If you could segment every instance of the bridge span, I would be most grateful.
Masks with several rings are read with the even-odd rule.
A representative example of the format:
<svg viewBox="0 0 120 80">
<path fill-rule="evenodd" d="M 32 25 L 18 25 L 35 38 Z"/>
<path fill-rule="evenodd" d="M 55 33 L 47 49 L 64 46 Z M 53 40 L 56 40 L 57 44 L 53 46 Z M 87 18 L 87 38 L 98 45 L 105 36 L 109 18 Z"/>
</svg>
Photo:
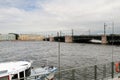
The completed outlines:
<svg viewBox="0 0 120 80">
<path fill-rule="evenodd" d="M 51 41 L 52 42 L 53 41 L 58 42 L 58 41 L 62 42 L 71 43 L 95 43 L 90 41 L 92 40 L 96 40 L 97 41 L 98 40 L 100 44 L 100 40 L 101 42 L 101 44 L 120 44 L 120 35 L 81 35 L 77 36 L 79 35 L 75 35 L 73 36 L 60 36 L 50 37 L 43 39 L 46 41 Z"/>
</svg>

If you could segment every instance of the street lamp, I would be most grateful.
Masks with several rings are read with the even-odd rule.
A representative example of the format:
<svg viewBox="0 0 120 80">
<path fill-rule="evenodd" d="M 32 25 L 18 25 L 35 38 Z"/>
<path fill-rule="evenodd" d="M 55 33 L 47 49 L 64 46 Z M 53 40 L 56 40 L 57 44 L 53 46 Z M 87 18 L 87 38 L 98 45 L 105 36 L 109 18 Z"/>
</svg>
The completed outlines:
<svg viewBox="0 0 120 80">
<path fill-rule="evenodd" d="M 106 26 L 107 26 L 105 22 L 104 24 L 104 37 L 106 34 Z"/>
<path fill-rule="evenodd" d="M 60 59 L 60 55 L 61 57 L 60 52 L 60 43 L 61 31 L 57 33 L 58 37 L 58 80 L 60 80 L 61 76 L 60 70 L 61 72 L 60 63 L 61 65 Z"/>
<path fill-rule="evenodd" d="M 112 61 L 113 63 L 113 58 L 114 46 L 113 48 L 114 40 L 114 22 L 112 22 Z"/>
<path fill-rule="evenodd" d="M 113 62 L 114 58 L 113 56 L 114 50 L 114 45 L 113 47 L 114 42 L 113 38 L 114 40 L 114 22 L 112 22 L 112 78 L 114 78 L 114 60 Z"/>
</svg>

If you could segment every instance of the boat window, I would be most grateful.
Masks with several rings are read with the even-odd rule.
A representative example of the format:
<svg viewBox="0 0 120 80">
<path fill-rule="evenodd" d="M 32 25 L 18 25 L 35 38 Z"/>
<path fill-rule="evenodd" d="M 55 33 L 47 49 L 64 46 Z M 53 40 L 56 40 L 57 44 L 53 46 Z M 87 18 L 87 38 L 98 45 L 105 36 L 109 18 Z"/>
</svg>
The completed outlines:
<svg viewBox="0 0 120 80">
<path fill-rule="evenodd" d="M 6 77 L 0 77 L 0 80 L 9 80 L 9 76 L 4 76 Z"/>
<path fill-rule="evenodd" d="M 21 79 L 19 80 L 24 80 L 24 71 L 23 71 L 19 73 Z"/>
<path fill-rule="evenodd" d="M 4 71 L 0 71 L 0 74 L 7 73 L 9 71 L 7 70 L 2 70 Z"/>
<path fill-rule="evenodd" d="M 14 74 L 12 78 L 13 79 L 18 79 L 18 74 Z"/>
<path fill-rule="evenodd" d="M 25 75 L 26 77 L 30 76 L 31 72 L 31 68 L 25 70 Z"/>
</svg>

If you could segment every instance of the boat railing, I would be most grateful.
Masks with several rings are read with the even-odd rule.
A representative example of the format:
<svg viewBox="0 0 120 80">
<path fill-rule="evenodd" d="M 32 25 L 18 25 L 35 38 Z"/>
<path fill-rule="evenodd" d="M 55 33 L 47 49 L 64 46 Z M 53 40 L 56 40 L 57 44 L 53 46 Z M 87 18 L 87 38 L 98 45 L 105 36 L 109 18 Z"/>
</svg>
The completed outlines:
<svg viewBox="0 0 120 80">
<path fill-rule="evenodd" d="M 11 79 L 14 80 L 44 80 L 42 79 L 47 78 L 47 75 L 41 75 L 43 76 L 39 75 L 33 75 L 35 76 L 23 77 L 15 79 Z M 48 80 L 49 80 L 49 79 L 48 78 Z"/>
<path fill-rule="evenodd" d="M 54 76 L 55 72 L 56 71 L 51 71 L 50 73 L 46 74 L 40 74 L 42 73 L 38 74 L 35 74 L 31 76 L 27 77 L 20 77 L 22 78 L 12 79 L 13 80 L 44 80 L 45 78 L 49 80 L 48 77 L 48 75 L 53 74 Z"/>
</svg>

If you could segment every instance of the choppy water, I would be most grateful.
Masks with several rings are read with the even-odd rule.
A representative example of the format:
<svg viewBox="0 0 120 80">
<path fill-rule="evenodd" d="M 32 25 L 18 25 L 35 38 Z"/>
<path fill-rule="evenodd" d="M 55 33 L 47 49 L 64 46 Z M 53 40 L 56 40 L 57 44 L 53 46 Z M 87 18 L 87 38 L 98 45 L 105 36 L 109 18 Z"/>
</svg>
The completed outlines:
<svg viewBox="0 0 120 80">
<path fill-rule="evenodd" d="M 5 42 L 0 42 L 0 62 L 10 61 L 21 60 L 29 60 L 34 61 L 33 64 L 33 66 L 37 67 L 42 65 L 45 64 L 57 66 L 58 64 L 58 44 L 57 42 L 53 42 L 37 41 L 3 41 Z M 61 43 L 61 50 L 60 48 L 61 56 L 61 66 L 62 68 L 75 67 L 89 66 L 95 64 L 107 63 L 112 61 L 112 46 L 108 45 L 89 44 L 74 43 Z M 114 50 L 113 57 L 115 62 L 116 61 L 120 61 L 120 46 L 113 46 Z"/>
</svg>

